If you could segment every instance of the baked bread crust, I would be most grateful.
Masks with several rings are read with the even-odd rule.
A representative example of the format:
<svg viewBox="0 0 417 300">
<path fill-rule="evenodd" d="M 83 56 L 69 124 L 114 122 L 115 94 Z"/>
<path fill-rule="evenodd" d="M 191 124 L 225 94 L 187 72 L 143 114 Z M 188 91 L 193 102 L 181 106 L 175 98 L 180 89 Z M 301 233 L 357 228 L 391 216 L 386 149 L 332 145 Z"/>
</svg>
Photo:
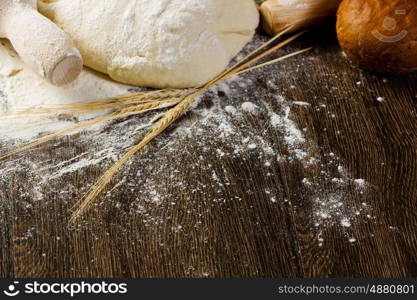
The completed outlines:
<svg viewBox="0 0 417 300">
<path fill-rule="evenodd" d="M 337 32 L 339 41 L 343 49 L 350 60 L 362 68 L 373 71 L 391 73 L 403 73 L 417 71 L 417 0 L 344 0 L 340 6 L 338 11 L 337 26 Z"/>
</svg>

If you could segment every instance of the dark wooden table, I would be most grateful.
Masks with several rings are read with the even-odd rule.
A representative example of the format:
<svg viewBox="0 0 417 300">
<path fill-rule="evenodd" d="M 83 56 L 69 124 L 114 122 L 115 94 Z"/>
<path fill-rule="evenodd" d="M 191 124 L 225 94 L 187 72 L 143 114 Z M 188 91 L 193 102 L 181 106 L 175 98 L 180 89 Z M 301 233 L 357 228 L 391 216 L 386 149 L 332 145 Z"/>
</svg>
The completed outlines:
<svg viewBox="0 0 417 300">
<path fill-rule="evenodd" d="M 112 161 L 106 160 L 56 178 L 49 178 L 49 171 L 34 166 L 56 165 L 86 151 L 94 152 L 102 150 L 100 141 L 92 139 L 88 144 L 88 133 L 65 137 L 20 156 L 1 162 L 1 167 L 18 166 L 0 180 L 0 273 L 2 277 L 320 277 L 417 276 L 417 75 L 396 76 L 375 74 L 359 70 L 344 57 L 333 32 L 324 26 L 307 35 L 283 52 L 313 45 L 315 50 L 300 57 L 242 76 L 252 83 L 226 92 L 224 85 L 207 94 L 197 107 L 123 169 L 92 210 L 74 226 L 67 226 L 71 207 Z M 254 147 L 233 156 L 233 148 L 226 140 L 206 138 L 213 129 L 198 121 L 204 118 L 204 111 L 213 106 L 213 98 L 221 100 L 220 107 L 239 106 L 242 101 L 251 101 L 264 111 L 258 114 L 248 114 L 236 120 L 239 136 L 260 137 L 271 145 L 277 158 L 265 166 L 264 151 Z M 282 109 L 276 95 L 282 95 L 291 110 L 290 118 L 305 135 L 307 156 L 318 159 L 309 166 L 299 161 L 285 141 L 285 133 L 267 124 L 270 116 L 263 110 L 267 102 L 273 112 Z M 331 197 L 337 197 L 343 208 L 329 219 L 316 214 L 321 212 L 315 199 L 327 199 L 325 205 L 329 208 Z M 178 135 L 179 130 L 198 126 L 200 135 Z M 355 186 L 358 178 L 365 179 L 366 187 L 362 192 Z M 340 224 L 344 213 L 348 216 L 349 224 Z M 104 130 L 110 131 L 120 125 L 117 121 Z M 165 147 L 170 139 L 179 139 L 178 143 Z M 296 105 L 293 101 L 303 101 L 311 105 Z M 337 179 L 345 180 L 343 184 L 334 184 Z M 161 199 L 152 201 L 155 194 Z M 355 208 L 361 211 L 355 216 Z M 252 45 L 259 44 L 259 38 Z"/>
</svg>

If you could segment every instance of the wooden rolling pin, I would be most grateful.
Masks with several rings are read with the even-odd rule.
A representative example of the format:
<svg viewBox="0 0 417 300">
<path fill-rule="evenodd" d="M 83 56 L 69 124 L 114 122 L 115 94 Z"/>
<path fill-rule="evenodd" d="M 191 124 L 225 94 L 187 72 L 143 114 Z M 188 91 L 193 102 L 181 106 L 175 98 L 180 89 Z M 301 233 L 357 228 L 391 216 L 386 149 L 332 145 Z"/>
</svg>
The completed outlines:
<svg viewBox="0 0 417 300">
<path fill-rule="evenodd" d="M 24 62 L 40 75 L 48 80 L 53 84 L 59 86 L 69 83 L 76 79 L 82 70 L 83 62 L 79 52 L 66 34 L 52 22 L 37 12 L 37 7 L 36 0 L 0 0 L 0 37 L 9 39 L 16 51 Z"/>
<path fill-rule="evenodd" d="M 263 2 L 260 8 L 261 13 L 263 17 L 263 26 L 267 33 L 272 34 L 276 34 L 287 28 L 287 26 L 292 25 L 291 31 L 296 31 L 322 21 L 331 16 L 335 16 L 341 0 L 268 0 Z"/>
</svg>

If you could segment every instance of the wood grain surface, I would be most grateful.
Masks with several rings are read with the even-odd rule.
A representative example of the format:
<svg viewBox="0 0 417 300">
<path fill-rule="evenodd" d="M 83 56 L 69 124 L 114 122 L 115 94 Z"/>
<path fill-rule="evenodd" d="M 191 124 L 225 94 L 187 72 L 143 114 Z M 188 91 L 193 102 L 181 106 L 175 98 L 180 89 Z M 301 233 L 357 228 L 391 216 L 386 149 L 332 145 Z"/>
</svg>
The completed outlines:
<svg viewBox="0 0 417 300">
<path fill-rule="evenodd" d="M 309 168 L 294 159 L 275 160 L 268 169 L 255 151 L 248 151 L 237 158 L 218 155 L 215 149 L 227 150 L 228 144 L 217 141 L 206 143 L 195 137 L 185 137 L 176 153 L 163 150 L 163 145 L 175 129 L 198 120 L 199 114 L 191 112 L 130 163 L 112 183 L 95 208 L 73 227 L 68 225 L 71 207 L 110 163 L 106 161 L 55 179 L 34 175 L 30 168 L 31 162 L 49 161 L 55 163 L 69 159 L 84 151 L 99 151 L 100 144 L 79 144 L 79 135 L 61 138 L 12 160 L 18 166 L 6 179 L 3 175 L 0 184 L 0 276 L 5 277 L 371 277 L 417 277 L 417 75 L 398 76 L 374 74 L 360 70 L 349 63 L 338 46 L 334 32 L 325 25 L 305 36 L 288 49 L 315 46 L 313 52 L 244 76 L 256 83 L 256 88 L 242 89 L 241 94 L 225 93 L 219 88 L 218 95 L 226 105 L 248 99 L 255 103 L 269 102 L 273 110 L 280 110 L 272 100 L 278 94 L 291 101 L 304 101 L 311 105 L 292 105 L 291 116 L 298 128 L 304 129 L 310 152 L 321 162 Z M 350 227 L 326 225 L 316 229 L 314 222 L 314 200 L 317 195 L 337 193 L 342 195 L 345 207 L 369 206 L 369 212 L 353 221 Z M 251 134 L 264 136 L 283 158 L 288 151 L 280 131 L 265 126 L 265 115 L 245 117 L 240 125 Z M 367 183 L 366 193 L 359 193 L 350 185 L 345 185 L 337 191 L 320 175 L 332 176 L 341 164 L 353 178 L 363 178 Z M 152 180 L 167 200 L 156 205 L 146 200 L 142 186 Z M 315 189 L 307 188 L 301 183 L 305 177 L 318 181 Z M 210 106 L 211 96 L 209 92 L 198 106 L 201 111 Z M 48 182 L 41 190 L 43 197 L 36 197 L 36 183 L 42 179 Z M 217 179 L 224 183 L 212 188 L 213 171 L 219 174 Z M 171 167 L 157 172 L 159 166 L 168 163 Z M 189 167 L 193 161 L 202 161 L 195 167 Z M 10 162 L 2 161 L 0 167 Z"/>
</svg>

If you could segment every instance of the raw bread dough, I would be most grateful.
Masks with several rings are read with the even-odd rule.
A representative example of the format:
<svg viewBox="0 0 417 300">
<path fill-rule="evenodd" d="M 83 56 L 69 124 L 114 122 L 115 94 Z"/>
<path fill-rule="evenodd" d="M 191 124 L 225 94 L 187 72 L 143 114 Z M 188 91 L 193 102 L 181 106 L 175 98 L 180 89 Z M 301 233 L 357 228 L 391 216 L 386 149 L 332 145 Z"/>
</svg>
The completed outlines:
<svg viewBox="0 0 417 300">
<path fill-rule="evenodd" d="M 202 85 L 224 70 L 232 58 L 250 41 L 259 22 L 259 14 L 254 0 L 54 0 L 41 0 L 39 4 L 40 11 L 59 25 L 69 34 L 82 54 L 86 65 L 101 72 L 109 74 L 114 80 L 133 85 L 161 88 L 170 87 L 174 88 L 193 87 Z"/>
</svg>

